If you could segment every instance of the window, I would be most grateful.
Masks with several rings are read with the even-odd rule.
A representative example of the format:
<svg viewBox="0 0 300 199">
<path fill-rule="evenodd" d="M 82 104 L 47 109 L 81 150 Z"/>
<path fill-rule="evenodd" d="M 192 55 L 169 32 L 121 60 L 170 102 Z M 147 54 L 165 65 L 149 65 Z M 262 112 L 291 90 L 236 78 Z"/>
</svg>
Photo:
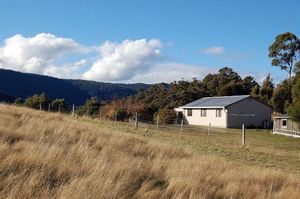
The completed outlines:
<svg viewBox="0 0 300 199">
<path fill-rule="evenodd" d="M 187 109 L 187 116 L 192 116 L 192 109 Z"/>
<path fill-rule="evenodd" d="M 287 128 L 287 119 L 282 119 L 282 128 Z"/>
<path fill-rule="evenodd" d="M 207 110 L 205 109 L 200 109 L 200 116 L 202 117 L 206 117 L 207 113 Z"/>
<path fill-rule="evenodd" d="M 222 110 L 221 109 L 217 109 L 216 112 L 216 117 L 221 117 L 222 115 Z"/>
</svg>

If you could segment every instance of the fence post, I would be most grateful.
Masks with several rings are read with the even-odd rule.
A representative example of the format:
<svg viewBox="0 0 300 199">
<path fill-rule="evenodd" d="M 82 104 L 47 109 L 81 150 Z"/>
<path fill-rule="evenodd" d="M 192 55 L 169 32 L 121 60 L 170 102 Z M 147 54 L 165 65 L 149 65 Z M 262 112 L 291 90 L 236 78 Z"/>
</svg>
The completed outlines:
<svg viewBox="0 0 300 199">
<path fill-rule="evenodd" d="M 156 130 L 158 133 L 159 127 L 159 117 L 157 117 L 156 126 Z"/>
<path fill-rule="evenodd" d="M 246 141 L 246 136 L 245 127 L 243 123 L 242 128 L 242 145 L 245 145 Z"/>
<path fill-rule="evenodd" d="M 184 122 L 182 118 L 181 123 L 181 134 L 183 131 L 183 122 Z"/>
<path fill-rule="evenodd" d="M 115 117 L 114 116 L 115 121 L 115 126 L 117 126 L 117 115 L 116 111 L 114 115 Z"/>
<path fill-rule="evenodd" d="M 61 105 L 59 104 L 58 112 L 60 113 L 61 111 Z"/>
<path fill-rule="evenodd" d="M 138 127 L 138 113 L 136 111 L 135 124 L 135 129 L 139 128 Z"/>
<path fill-rule="evenodd" d="M 39 106 L 40 110 L 42 110 L 42 106 L 40 102 Z"/>
<path fill-rule="evenodd" d="M 51 104 L 49 102 L 48 107 L 48 112 L 52 111 L 51 110 Z"/>
<path fill-rule="evenodd" d="M 72 114 L 74 117 L 75 113 L 75 105 L 73 103 L 72 110 Z"/>
<path fill-rule="evenodd" d="M 209 123 L 208 130 L 208 143 L 210 143 L 211 139 L 211 123 Z"/>
</svg>

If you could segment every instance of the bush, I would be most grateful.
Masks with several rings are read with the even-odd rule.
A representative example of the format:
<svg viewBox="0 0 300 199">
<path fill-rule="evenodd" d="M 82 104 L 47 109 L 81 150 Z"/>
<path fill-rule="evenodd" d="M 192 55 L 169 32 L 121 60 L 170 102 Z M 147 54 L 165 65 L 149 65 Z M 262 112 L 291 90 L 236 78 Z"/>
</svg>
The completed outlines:
<svg viewBox="0 0 300 199">
<path fill-rule="evenodd" d="M 127 113 L 125 109 L 124 109 L 119 109 L 115 112 L 117 121 L 124 121 L 125 117 L 126 119 Z"/>
<path fill-rule="evenodd" d="M 40 109 L 40 108 L 44 110 L 47 110 L 48 108 L 48 106 L 50 102 L 49 98 L 44 94 L 46 93 L 41 93 L 43 94 L 36 94 L 30 97 L 27 97 L 25 100 L 24 105 L 28 107 L 36 109 Z"/>
<path fill-rule="evenodd" d="M 22 105 L 24 102 L 25 101 L 21 98 L 16 98 L 14 102 L 15 105 Z"/>
<path fill-rule="evenodd" d="M 59 111 L 64 112 L 68 111 L 68 107 L 66 102 L 65 99 L 56 99 L 52 101 L 51 106 L 51 110 L 54 111 Z"/>
<path fill-rule="evenodd" d="M 176 112 L 172 109 L 166 108 L 162 108 L 164 109 L 160 109 L 155 116 L 156 120 L 159 120 L 160 123 L 167 124 L 172 124 L 177 122 L 177 117 Z"/>
</svg>

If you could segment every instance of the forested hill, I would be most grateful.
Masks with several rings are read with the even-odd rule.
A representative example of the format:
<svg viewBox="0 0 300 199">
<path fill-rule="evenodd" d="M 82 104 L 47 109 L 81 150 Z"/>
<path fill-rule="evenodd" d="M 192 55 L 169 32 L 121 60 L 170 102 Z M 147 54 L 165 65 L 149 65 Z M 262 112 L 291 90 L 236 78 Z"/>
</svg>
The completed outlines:
<svg viewBox="0 0 300 199">
<path fill-rule="evenodd" d="M 75 86 L 78 88 L 87 92 L 89 96 L 97 96 L 99 99 L 104 100 L 119 99 L 127 96 L 136 94 L 138 90 L 145 90 L 147 89 L 152 85 L 140 83 L 131 84 L 111 83 L 107 83 L 91 81 L 83 80 L 67 80 L 70 82 Z"/>
<path fill-rule="evenodd" d="M 14 103 L 13 102 L 15 101 L 16 97 L 2 92 L 0 90 L 0 102 Z"/>
<path fill-rule="evenodd" d="M 33 74 L 18 72 L 10 70 L 0 69 L 0 91 L 16 97 L 25 98 L 32 95 L 37 94 L 45 93 L 50 99 L 63 98 L 67 101 L 68 104 L 83 104 L 85 100 L 93 96 L 99 97 L 99 100 L 105 100 L 116 99 L 135 94 L 138 89 L 147 89 L 151 85 L 143 84 L 122 84 L 104 83 L 91 81 L 77 80 L 72 80 L 60 79 L 48 76 Z"/>
</svg>

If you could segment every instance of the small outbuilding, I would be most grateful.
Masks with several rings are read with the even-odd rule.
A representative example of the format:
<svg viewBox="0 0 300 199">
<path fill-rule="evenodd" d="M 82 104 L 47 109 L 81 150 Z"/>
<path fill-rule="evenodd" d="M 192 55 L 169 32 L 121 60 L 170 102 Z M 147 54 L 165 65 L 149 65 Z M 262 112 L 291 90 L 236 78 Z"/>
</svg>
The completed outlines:
<svg viewBox="0 0 300 199">
<path fill-rule="evenodd" d="M 175 109 L 178 114 L 181 114 L 187 124 L 193 125 L 208 126 L 210 123 L 212 127 L 228 128 L 234 128 L 241 127 L 243 123 L 247 127 L 260 127 L 269 128 L 271 125 L 271 115 L 273 111 L 272 108 L 267 105 L 248 95 L 240 95 L 238 96 L 227 96 L 209 97 L 205 97 Z"/>
<path fill-rule="evenodd" d="M 300 131 L 299 124 L 291 119 L 288 115 L 284 114 L 279 115 L 273 116 L 273 132 L 274 134 L 278 134 L 290 136 L 296 137 L 300 138 Z"/>
</svg>

